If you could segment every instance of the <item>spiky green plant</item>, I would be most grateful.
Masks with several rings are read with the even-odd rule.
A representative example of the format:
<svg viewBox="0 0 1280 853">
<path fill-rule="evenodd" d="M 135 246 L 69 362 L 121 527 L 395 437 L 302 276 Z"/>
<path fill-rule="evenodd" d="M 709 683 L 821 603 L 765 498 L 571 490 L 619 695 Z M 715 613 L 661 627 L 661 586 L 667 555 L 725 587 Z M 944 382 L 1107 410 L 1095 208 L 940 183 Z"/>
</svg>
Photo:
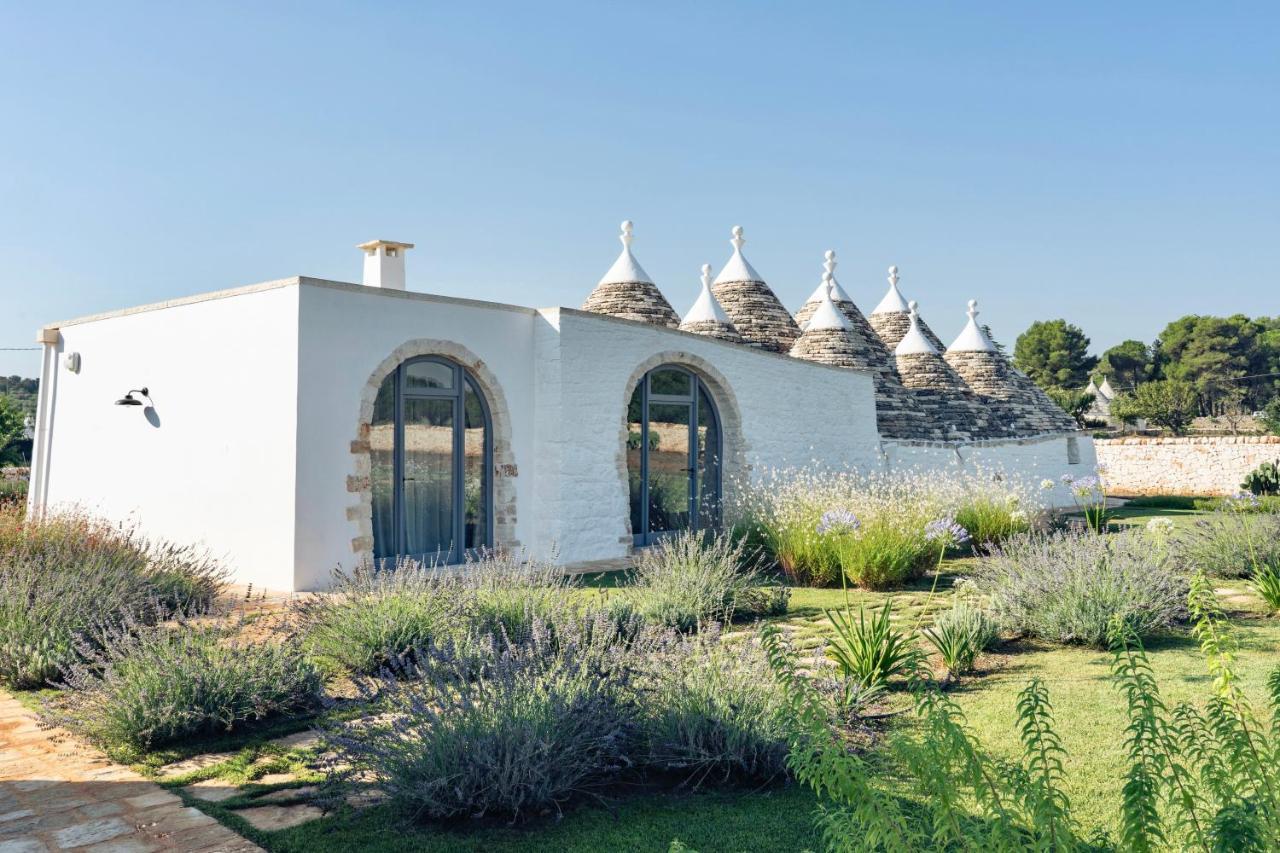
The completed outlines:
<svg viewBox="0 0 1280 853">
<path fill-rule="evenodd" d="M 921 657 L 919 649 L 906 633 L 894 627 L 891 620 L 893 600 L 889 598 L 882 608 L 869 614 L 864 607 L 860 607 L 855 618 L 851 607 L 826 611 L 827 617 L 836 634 L 828 648 L 828 654 L 837 663 L 842 675 L 868 688 L 882 687 L 891 677 L 905 673 L 918 663 Z"/>
</svg>

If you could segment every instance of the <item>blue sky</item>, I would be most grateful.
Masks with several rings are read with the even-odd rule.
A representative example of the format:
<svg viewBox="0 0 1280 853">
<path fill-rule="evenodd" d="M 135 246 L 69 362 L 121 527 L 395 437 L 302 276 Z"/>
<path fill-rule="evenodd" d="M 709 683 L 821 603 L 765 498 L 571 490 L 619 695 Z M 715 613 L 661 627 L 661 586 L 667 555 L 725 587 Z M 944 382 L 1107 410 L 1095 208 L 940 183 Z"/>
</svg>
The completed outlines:
<svg viewBox="0 0 1280 853">
<path fill-rule="evenodd" d="M 1273 3 L 885 4 L 815 3 L 265 4 L 8 3 L 0 0 L 0 347 L 29 346 L 42 322 L 296 274 L 358 281 L 361 260 L 353 244 L 375 237 L 417 242 L 408 262 L 411 289 L 540 306 L 579 305 L 617 253 L 617 222 L 635 220 L 637 255 L 679 312 L 694 300 L 700 263 L 723 264 L 731 225 L 745 226 L 749 259 L 793 310 L 818 283 L 823 249 L 839 251 L 839 280 L 866 311 L 881 298 L 887 265 L 900 265 L 903 289 L 946 341 L 959 331 L 970 296 L 1007 345 L 1034 319 L 1064 317 L 1083 326 L 1099 350 L 1131 336 L 1147 340 L 1184 313 L 1280 314 L 1280 7 Z M 38 354 L 0 351 L 0 373 L 36 374 Z"/>
</svg>

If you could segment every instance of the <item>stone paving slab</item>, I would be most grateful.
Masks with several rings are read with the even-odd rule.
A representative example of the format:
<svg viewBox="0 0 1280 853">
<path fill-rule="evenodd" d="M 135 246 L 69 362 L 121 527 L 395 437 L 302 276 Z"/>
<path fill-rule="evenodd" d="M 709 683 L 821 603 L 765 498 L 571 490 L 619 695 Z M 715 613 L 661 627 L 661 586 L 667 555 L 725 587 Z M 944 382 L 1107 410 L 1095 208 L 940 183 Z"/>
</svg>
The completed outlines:
<svg viewBox="0 0 1280 853">
<path fill-rule="evenodd" d="M 65 849 L 93 853 L 150 853 L 154 851 L 257 853 L 262 849 L 197 809 L 185 806 L 180 798 L 129 769 L 112 764 L 95 749 L 77 741 L 64 731 L 43 729 L 34 715 L 8 693 L 0 691 L 0 853 L 48 853 Z"/>
</svg>

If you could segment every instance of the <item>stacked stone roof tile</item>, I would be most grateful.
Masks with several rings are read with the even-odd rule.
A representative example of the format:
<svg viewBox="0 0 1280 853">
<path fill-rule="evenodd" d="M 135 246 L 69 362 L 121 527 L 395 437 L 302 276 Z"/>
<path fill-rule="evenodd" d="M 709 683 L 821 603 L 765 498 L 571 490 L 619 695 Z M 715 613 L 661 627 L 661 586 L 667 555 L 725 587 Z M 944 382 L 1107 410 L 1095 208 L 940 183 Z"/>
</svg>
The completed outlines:
<svg viewBox="0 0 1280 853">
<path fill-rule="evenodd" d="M 881 437 L 892 440 L 934 440 L 963 441 L 1013 437 L 1076 430 L 1075 422 L 1005 356 L 976 323 L 976 304 L 971 301 L 968 324 L 948 349 L 900 293 L 897 267 L 889 267 L 889 290 L 870 316 L 864 316 L 834 277 L 835 252 L 827 252 L 823 282 L 793 318 L 742 253 L 742 228 L 732 229 L 733 254 L 713 283 L 708 284 L 710 266 L 703 265 L 702 291 L 682 322 L 631 253 L 631 222 L 623 223 L 623 252 L 582 307 L 587 310 L 680 329 L 828 365 L 871 372 L 874 385 L 877 423 Z"/>
</svg>

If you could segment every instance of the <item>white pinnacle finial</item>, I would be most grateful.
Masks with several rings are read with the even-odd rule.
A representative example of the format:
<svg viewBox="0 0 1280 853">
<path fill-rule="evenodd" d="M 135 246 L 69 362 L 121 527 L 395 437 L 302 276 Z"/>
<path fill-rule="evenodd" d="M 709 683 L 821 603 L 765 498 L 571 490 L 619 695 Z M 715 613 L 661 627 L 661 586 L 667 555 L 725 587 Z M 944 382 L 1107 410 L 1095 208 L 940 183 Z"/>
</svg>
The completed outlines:
<svg viewBox="0 0 1280 853">
<path fill-rule="evenodd" d="M 830 271 L 825 271 L 822 277 L 822 281 L 819 287 L 820 295 L 816 294 L 819 304 L 817 309 L 808 320 L 804 327 L 805 331 L 812 330 L 851 329 L 849 322 L 840 310 L 835 306 L 835 281 Z"/>
<path fill-rule="evenodd" d="M 742 246 L 745 242 L 743 235 L 743 228 L 739 225 L 735 225 L 731 230 L 731 243 L 736 251 L 740 251 Z"/>
<path fill-rule="evenodd" d="M 917 301 L 913 300 L 908 303 L 910 327 L 895 349 L 895 355 L 920 354 L 937 354 L 937 350 L 925 336 L 920 328 L 919 321 L 918 305 Z"/>
<path fill-rule="evenodd" d="M 899 277 L 898 272 L 898 267 L 895 265 L 888 268 L 888 277 L 889 287 L 884 297 L 872 312 L 872 314 L 903 313 L 909 311 L 909 306 L 898 288 Z"/>
<path fill-rule="evenodd" d="M 612 266 L 598 284 L 635 282 L 648 283 L 653 283 L 631 252 L 631 246 L 633 239 L 633 223 L 628 220 L 622 222 L 620 227 L 621 231 L 619 238 L 623 245 L 623 249 Z"/>
<path fill-rule="evenodd" d="M 837 264 L 835 251 L 828 249 L 824 255 L 824 270 L 829 274 L 833 276 Z"/>
<path fill-rule="evenodd" d="M 977 305 L 977 300 L 971 298 L 968 302 L 967 315 L 968 319 L 964 328 L 960 334 L 948 348 L 948 352 L 997 352 L 996 348 L 982 328 L 978 325 L 976 318 L 978 314 Z"/>
<path fill-rule="evenodd" d="M 703 264 L 700 269 L 701 277 L 700 293 L 694 304 L 684 316 L 681 324 L 682 328 L 698 323 L 713 322 L 723 326 L 732 326 L 731 320 L 723 310 L 710 288 L 711 276 L 711 264 Z"/>
<path fill-rule="evenodd" d="M 709 289 L 711 281 L 711 274 L 712 268 L 710 264 L 703 264 L 700 269 L 701 275 L 701 282 L 703 289 Z"/>
<path fill-rule="evenodd" d="M 899 279 L 898 266 L 893 265 L 888 268 L 888 280 L 891 286 L 896 287 L 898 283 Z"/>
<path fill-rule="evenodd" d="M 742 225 L 735 225 L 731 229 L 733 252 L 723 268 L 713 281 L 714 285 L 732 282 L 764 282 L 759 274 L 746 259 L 742 252 L 742 247 L 745 242 Z"/>
<path fill-rule="evenodd" d="M 620 240 L 624 246 L 629 248 L 633 240 L 633 223 L 629 220 L 621 222 L 621 231 Z"/>
<path fill-rule="evenodd" d="M 834 280 L 830 269 L 823 272 L 822 280 L 825 290 L 824 300 L 834 302 Z"/>
</svg>

